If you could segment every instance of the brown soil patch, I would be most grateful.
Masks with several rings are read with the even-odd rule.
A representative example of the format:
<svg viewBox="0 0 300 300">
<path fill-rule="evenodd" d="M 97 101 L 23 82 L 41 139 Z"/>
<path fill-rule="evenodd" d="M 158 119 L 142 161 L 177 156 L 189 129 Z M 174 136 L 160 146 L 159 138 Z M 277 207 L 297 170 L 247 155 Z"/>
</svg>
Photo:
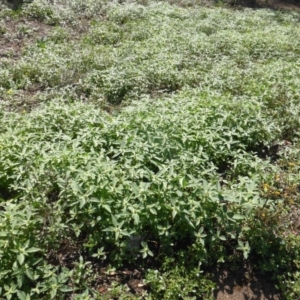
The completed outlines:
<svg viewBox="0 0 300 300">
<path fill-rule="evenodd" d="M 282 299 L 278 291 L 276 290 L 275 285 L 271 278 L 267 275 L 259 274 L 253 271 L 249 268 L 244 267 L 237 271 L 231 271 L 221 270 L 215 273 L 215 280 L 217 284 L 217 287 L 214 293 L 215 300 L 229 300 L 227 299 L 236 300 L 278 300 Z"/>
<path fill-rule="evenodd" d="M 299 1 L 291 0 L 286 1 L 280 0 L 272 0 L 268 1 L 264 0 L 257 0 L 258 4 L 265 6 L 265 5 L 271 8 L 278 10 L 286 10 L 300 12 L 300 3 Z"/>
<path fill-rule="evenodd" d="M 14 19 L 7 17 L 4 21 L 4 25 L 5 31 L 0 40 L 0 58 L 7 57 L 15 59 L 19 58 L 21 56 L 24 46 L 31 44 L 37 39 L 45 37 L 51 31 L 52 27 L 43 23 L 36 21 L 31 21 L 24 18 L 20 19 Z"/>
<path fill-rule="evenodd" d="M 291 11 L 300 12 L 300 2 L 296 0 L 245 0 L 230 0 L 227 2 L 233 5 L 255 8 L 268 8 L 276 10 Z"/>
</svg>

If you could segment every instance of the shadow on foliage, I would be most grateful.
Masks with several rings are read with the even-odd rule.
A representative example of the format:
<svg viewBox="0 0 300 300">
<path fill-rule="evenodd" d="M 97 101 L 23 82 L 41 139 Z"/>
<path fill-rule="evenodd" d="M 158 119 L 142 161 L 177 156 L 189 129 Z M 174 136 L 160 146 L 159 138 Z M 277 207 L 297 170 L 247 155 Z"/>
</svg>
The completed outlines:
<svg viewBox="0 0 300 300">
<path fill-rule="evenodd" d="M 268 8 L 276 10 L 284 10 L 300 12 L 300 1 L 294 0 L 225 0 L 225 2 L 232 6 L 244 7 L 255 8 Z"/>
<path fill-rule="evenodd" d="M 26 1 L 22 0 L 4 0 L 4 4 L 8 6 L 8 8 L 12 9 L 13 10 L 19 10 L 24 3 Z"/>
</svg>

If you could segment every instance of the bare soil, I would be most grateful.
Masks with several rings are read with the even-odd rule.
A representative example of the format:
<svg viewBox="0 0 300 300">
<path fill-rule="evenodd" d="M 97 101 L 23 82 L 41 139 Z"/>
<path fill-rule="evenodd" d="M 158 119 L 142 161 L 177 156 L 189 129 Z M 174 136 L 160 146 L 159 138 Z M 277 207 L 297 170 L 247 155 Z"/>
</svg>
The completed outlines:
<svg viewBox="0 0 300 300">
<path fill-rule="evenodd" d="M 1 37 L 0 42 L 0 58 L 7 57 L 16 59 L 20 57 L 25 46 L 29 45 L 33 43 L 38 39 L 46 37 L 50 31 L 51 31 L 52 27 L 41 22 L 28 20 L 24 18 L 20 19 L 15 19 L 7 17 L 4 23 L 4 27 L 6 31 Z"/>
<path fill-rule="evenodd" d="M 256 8 L 268 8 L 276 10 L 291 11 L 300 12 L 300 1 L 294 0 L 229 0 L 228 2 L 233 5 L 239 5 L 247 7 Z"/>
<path fill-rule="evenodd" d="M 235 300 L 278 300 L 282 299 L 279 293 L 276 289 L 275 285 L 271 278 L 266 275 L 257 274 L 249 268 L 242 268 L 238 271 L 232 272 L 224 270 L 219 270 L 216 274 L 217 289 L 215 290 L 214 295 L 215 299 L 220 300 L 226 300 L 230 299 Z"/>
<path fill-rule="evenodd" d="M 272 0 L 268 1 L 264 0 L 258 0 L 258 4 L 262 6 L 266 5 L 271 8 L 278 10 L 286 10 L 300 12 L 300 1 L 294 0 L 286 0 L 288 1 L 280 0 Z"/>
</svg>

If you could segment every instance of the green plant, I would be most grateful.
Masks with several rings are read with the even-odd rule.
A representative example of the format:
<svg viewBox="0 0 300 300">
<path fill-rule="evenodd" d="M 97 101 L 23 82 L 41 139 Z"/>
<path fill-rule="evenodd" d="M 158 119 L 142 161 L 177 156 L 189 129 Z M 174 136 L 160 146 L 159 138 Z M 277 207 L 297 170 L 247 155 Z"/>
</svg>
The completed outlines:
<svg viewBox="0 0 300 300">
<path fill-rule="evenodd" d="M 281 277 L 286 286 L 280 285 L 281 290 L 290 298 L 298 296 L 298 240 L 295 234 L 293 214 L 298 204 L 299 158 L 298 131 L 300 110 L 298 64 L 299 41 L 298 15 L 262 10 L 232 10 L 194 6 L 198 1 L 147 1 L 116 3 L 105 1 L 60 1 L 58 5 L 39 0 L 23 5 L 19 13 L 29 24 L 39 22 L 46 34 L 29 40 L 17 57 L 3 57 L 0 62 L 0 255 L 0 297 L 26 299 L 85 299 L 102 298 L 194 299 L 211 296 L 213 285 L 206 274 L 199 271 L 225 262 L 256 259 L 258 269 Z M 100 294 L 98 287 L 104 282 L 100 270 L 109 267 L 120 269 L 129 264 L 146 271 L 148 284 L 145 295 L 132 295 L 126 286 L 111 279 L 107 294 Z M 17 25 L 16 31 L 31 35 L 28 27 Z M 0 19 L 5 23 L 9 12 L 0 12 Z"/>
<path fill-rule="evenodd" d="M 207 279 L 201 274 L 202 272 L 197 268 L 191 270 L 187 270 L 187 269 L 171 259 L 165 262 L 164 271 L 160 272 L 157 270 L 149 270 L 146 278 L 146 282 L 149 286 L 151 291 L 147 299 L 186 299 L 212 299 L 212 293 L 215 287 L 215 286 L 211 281 Z M 171 264 L 168 268 L 167 265 L 170 263 Z M 174 262 L 176 266 L 174 268 Z"/>
</svg>

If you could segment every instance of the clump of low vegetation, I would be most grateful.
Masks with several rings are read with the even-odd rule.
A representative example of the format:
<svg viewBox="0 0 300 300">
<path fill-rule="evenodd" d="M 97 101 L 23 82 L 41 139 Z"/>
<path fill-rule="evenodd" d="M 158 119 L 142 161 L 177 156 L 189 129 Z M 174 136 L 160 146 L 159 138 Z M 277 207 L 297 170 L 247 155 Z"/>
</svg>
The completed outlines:
<svg viewBox="0 0 300 300">
<path fill-rule="evenodd" d="M 2 4 L 0 14 L 0 33 L 2 46 L 0 63 L 0 297 L 7 299 L 212 299 L 215 286 L 210 270 L 228 264 L 237 265 L 240 261 L 255 262 L 254 267 L 262 273 L 270 274 L 285 299 L 295 299 L 300 296 L 299 253 L 299 120 L 299 14 L 266 10 L 231 10 L 219 7 L 207 7 L 200 2 L 177 6 L 175 1 L 124 1 L 120 3 L 109 1 L 58 1 L 34 0 L 15 6 Z M 131 280 L 139 283 L 130 287 Z"/>
</svg>

